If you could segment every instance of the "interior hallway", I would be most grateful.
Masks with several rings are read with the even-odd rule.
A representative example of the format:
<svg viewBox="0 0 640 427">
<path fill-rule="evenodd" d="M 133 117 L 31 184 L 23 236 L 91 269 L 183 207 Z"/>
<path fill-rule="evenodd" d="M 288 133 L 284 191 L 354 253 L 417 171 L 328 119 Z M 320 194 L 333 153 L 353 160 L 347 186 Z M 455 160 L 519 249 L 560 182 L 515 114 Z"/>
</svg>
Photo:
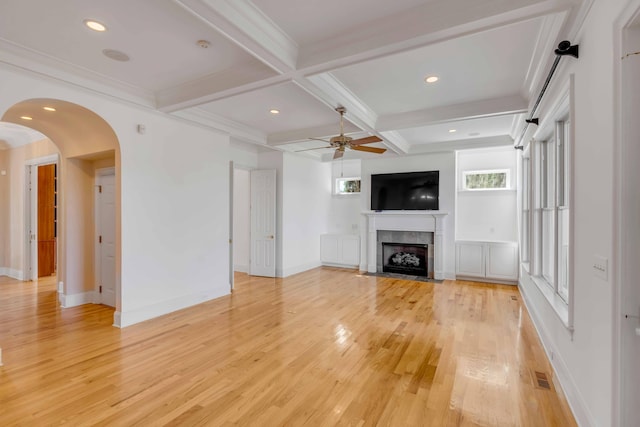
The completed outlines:
<svg viewBox="0 0 640 427">
<path fill-rule="evenodd" d="M 5 366 L 0 369 L 0 425 L 58 423 L 108 425 L 159 424 L 192 425 L 405 425 L 438 426 L 478 425 L 489 426 L 575 426 L 564 397 L 554 388 L 551 369 L 516 287 L 465 282 L 424 283 L 359 275 L 356 271 L 323 267 L 283 279 L 266 279 L 237 274 L 234 294 L 120 330 L 111 326 L 114 309 L 92 304 L 60 310 L 53 279 L 24 283 L 0 276 L 0 340 Z M 536 380 L 536 372 L 548 375 L 550 390 Z"/>
</svg>

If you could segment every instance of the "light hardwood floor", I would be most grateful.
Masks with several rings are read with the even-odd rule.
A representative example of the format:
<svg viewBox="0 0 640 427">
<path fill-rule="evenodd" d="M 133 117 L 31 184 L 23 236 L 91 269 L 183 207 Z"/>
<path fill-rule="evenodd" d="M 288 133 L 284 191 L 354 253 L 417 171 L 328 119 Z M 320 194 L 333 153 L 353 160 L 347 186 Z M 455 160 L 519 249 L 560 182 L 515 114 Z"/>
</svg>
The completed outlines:
<svg viewBox="0 0 640 427">
<path fill-rule="evenodd" d="M 239 273 L 234 294 L 121 330 L 111 326 L 113 310 L 97 304 L 61 310 L 56 300 L 55 281 L 19 282 L 0 277 L 0 339 L 5 365 L 0 368 L 0 426 L 13 425 L 201 425 L 270 425 L 507 426 L 572 426 L 576 425 L 561 392 L 554 387 L 551 369 L 516 287 L 465 282 L 423 283 L 365 276 L 350 270 L 320 268 L 284 279 L 255 278 Z M 536 371 L 548 375 L 550 390 L 537 385 Z"/>
</svg>

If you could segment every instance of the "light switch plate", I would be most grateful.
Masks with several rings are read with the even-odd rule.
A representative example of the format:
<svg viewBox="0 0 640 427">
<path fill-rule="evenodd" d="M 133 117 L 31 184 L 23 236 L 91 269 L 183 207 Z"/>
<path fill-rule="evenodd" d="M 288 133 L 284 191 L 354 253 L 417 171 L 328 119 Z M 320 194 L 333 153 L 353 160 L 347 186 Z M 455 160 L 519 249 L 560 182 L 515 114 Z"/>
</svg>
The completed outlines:
<svg viewBox="0 0 640 427">
<path fill-rule="evenodd" d="M 608 259 L 601 256 L 595 255 L 593 258 L 593 266 L 594 276 L 604 280 L 608 280 Z"/>
</svg>

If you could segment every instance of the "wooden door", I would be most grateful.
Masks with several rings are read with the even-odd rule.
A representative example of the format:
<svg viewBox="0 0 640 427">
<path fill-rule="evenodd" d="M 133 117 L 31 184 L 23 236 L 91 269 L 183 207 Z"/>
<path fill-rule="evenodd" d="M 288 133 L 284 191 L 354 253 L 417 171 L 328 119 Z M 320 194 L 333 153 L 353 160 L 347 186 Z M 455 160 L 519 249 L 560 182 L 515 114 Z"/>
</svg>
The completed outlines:
<svg viewBox="0 0 640 427">
<path fill-rule="evenodd" d="M 55 274 L 56 266 L 56 164 L 38 166 L 38 190 L 37 201 L 38 223 L 37 227 L 38 249 L 38 277 L 49 276 Z"/>
<path fill-rule="evenodd" d="M 260 276 L 275 277 L 276 271 L 276 239 L 276 170 L 253 170 L 251 174 L 251 247 L 250 274 Z"/>
</svg>

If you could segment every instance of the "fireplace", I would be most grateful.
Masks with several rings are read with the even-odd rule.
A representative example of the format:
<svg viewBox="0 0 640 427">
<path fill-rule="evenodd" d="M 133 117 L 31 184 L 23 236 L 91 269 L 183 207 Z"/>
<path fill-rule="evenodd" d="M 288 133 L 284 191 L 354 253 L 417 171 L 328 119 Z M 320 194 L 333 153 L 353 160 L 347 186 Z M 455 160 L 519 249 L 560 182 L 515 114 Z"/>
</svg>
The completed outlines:
<svg viewBox="0 0 640 427">
<path fill-rule="evenodd" d="M 410 244 L 402 243 L 382 242 L 382 272 L 397 273 L 407 275 L 412 275 L 424 277 L 429 277 L 429 253 L 427 244 Z M 430 278 L 433 278 L 432 273 Z"/>
<path fill-rule="evenodd" d="M 427 245 L 427 259 L 428 277 L 437 280 L 444 280 L 444 229 L 443 224 L 448 212 L 438 211 L 390 211 L 386 212 L 365 212 L 367 219 L 367 232 L 365 238 L 365 242 L 367 250 L 361 269 L 365 270 L 371 273 L 383 273 L 382 261 L 383 255 L 382 242 L 417 245 Z"/>
</svg>

